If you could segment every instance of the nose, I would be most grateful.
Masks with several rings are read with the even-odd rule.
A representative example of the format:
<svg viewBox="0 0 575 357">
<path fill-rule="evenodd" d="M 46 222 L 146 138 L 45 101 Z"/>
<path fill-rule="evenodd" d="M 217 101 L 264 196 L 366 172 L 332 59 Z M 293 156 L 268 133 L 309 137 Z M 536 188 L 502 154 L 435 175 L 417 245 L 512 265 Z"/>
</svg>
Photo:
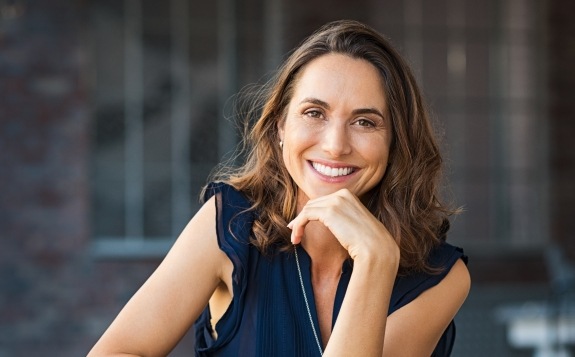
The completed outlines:
<svg viewBox="0 0 575 357">
<path fill-rule="evenodd" d="M 334 123 L 332 122 L 325 128 L 322 134 L 322 149 L 333 157 L 340 157 L 351 153 L 351 145 L 347 125 L 339 123 Z"/>
</svg>

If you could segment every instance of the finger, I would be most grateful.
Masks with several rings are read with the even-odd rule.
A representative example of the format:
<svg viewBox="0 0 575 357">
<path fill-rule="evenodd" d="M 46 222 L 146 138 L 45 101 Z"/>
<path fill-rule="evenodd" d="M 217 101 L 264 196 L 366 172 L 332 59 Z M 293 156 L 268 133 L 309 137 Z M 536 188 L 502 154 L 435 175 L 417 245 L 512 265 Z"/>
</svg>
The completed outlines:
<svg viewBox="0 0 575 357">
<path fill-rule="evenodd" d="M 318 221 L 331 230 L 333 234 L 338 235 L 332 228 L 334 224 L 340 224 L 352 217 L 358 217 L 362 212 L 361 208 L 357 206 L 358 204 L 362 206 L 358 199 L 347 190 L 341 190 L 337 192 L 313 199 L 308 201 L 300 212 L 286 227 L 292 229 L 291 240 L 293 244 L 299 244 L 304 235 L 306 225 L 311 221 Z M 347 222 L 349 224 L 354 222 Z"/>
<path fill-rule="evenodd" d="M 288 226 L 292 231 L 290 239 L 292 243 L 292 244 L 297 245 L 295 244 L 300 244 L 304 234 L 305 228 L 305 224 L 295 224 L 293 220 Z"/>
<path fill-rule="evenodd" d="M 309 206 L 306 205 L 294 220 L 292 220 L 287 226 L 292 229 L 291 241 L 295 244 L 299 244 L 304 235 L 307 224 L 312 221 L 317 221 L 321 223 L 329 229 L 337 236 L 338 232 L 331 230 L 335 219 L 339 218 L 345 220 L 347 218 L 340 214 L 334 214 L 334 211 L 339 211 L 339 208 L 335 208 L 332 206 L 321 205 Z M 331 220 L 332 224 L 329 224 Z"/>
<path fill-rule="evenodd" d="M 323 207 L 319 206 L 314 207 L 310 207 L 306 205 L 298 215 L 286 226 L 292 230 L 291 239 L 292 244 L 299 244 L 304 235 L 306 225 L 311 221 L 321 221 L 320 216 Z"/>
</svg>

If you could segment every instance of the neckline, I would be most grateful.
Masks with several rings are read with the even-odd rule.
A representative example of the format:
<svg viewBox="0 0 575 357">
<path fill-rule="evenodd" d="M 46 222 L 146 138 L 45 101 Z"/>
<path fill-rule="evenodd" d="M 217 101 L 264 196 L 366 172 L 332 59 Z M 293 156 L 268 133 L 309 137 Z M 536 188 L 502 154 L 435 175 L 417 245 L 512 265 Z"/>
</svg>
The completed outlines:
<svg viewBox="0 0 575 357">
<path fill-rule="evenodd" d="M 352 274 L 351 273 L 353 269 L 353 261 L 352 259 L 348 257 L 348 258 L 344 260 L 342 264 L 341 270 L 340 283 L 341 281 L 341 276 L 348 274 Z M 301 258 L 301 255 L 305 255 L 305 259 L 307 263 L 307 269 L 311 269 L 311 264 L 312 260 L 311 257 L 305 249 L 302 244 L 299 244 L 295 247 L 297 247 L 299 253 L 301 253 L 300 256 Z M 309 270 L 309 275 L 311 275 L 311 270 Z"/>
<path fill-rule="evenodd" d="M 302 245 L 297 245 L 296 248 L 299 254 L 303 283 L 306 290 L 307 297 L 309 301 L 311 314 L 315 325 L 318 327 L 318 331 L 321 335 L 319 320 L 316 307 L 316 301 L 311 280 L 311 267 L 312 259 Z M 332 330 L 336 322 L 347 288 L 353 267 L 353 261 L 349 258 L 342 263 L 342 271 L 339 279 L 334 298 L 332 314 L 332 322 L 331 326 Z"/>
</svg>

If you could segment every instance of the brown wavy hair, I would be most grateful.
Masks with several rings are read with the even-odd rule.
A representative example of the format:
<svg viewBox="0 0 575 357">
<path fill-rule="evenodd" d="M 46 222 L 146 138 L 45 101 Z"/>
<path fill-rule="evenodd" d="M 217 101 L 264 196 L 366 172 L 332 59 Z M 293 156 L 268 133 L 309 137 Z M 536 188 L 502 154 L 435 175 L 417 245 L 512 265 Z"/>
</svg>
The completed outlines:
<svg viewBox="0 0 575 357">
<path fill-rule="evenodd" d="M 297 188 L 284 165 L 279 144 L 278 124 L 284 120 L 299 74 L 306 65 L 316 58 L 331 53 L 343 54 L 370 62 L 379 72 L 383 81 L 392 127 L 392 138 L 389 167 L 378 185 L 371 190 L 367 207 L 387 228 L 397 241 L 401 252 L 400 271 L 430 271 L 426 258 L 430 251 L 444 239 L 449 226 L 448 216 L 454 212 L 441 203 L 438 197 L 438 185 L 442 160 L 439 150 L 421 94 L 413 75 L 405 60 L 381 34 L 364 24 L 349 20 L 342 20 L 326 24 L 310 36 L 295 49 L 276 73 L 274 77 L 260 88 L 250 102 L 251 109 L 242 115 L 245 122 L 242 144 L 237 156 L 245 159 L 240 167 L 224 164 L 212 175 L 211 180 L 226 182 L 244 193 L 253 204 L 252 209 L 258 213 L 253 228 L 252 243 L 265 255 L 275 248 L 286 249 L 291 247 L 290 232 L 286 226 L 296 215 Z"/>
</svg>

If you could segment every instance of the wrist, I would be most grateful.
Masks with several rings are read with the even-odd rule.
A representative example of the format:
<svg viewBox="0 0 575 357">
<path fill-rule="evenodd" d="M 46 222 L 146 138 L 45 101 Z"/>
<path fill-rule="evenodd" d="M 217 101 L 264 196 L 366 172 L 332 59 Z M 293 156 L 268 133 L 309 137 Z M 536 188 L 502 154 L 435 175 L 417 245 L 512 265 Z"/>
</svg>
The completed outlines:
<svg viewBox="0 0 575 357">
<path fill-rule="evenodd" d="M 391 273 L 395 276 L 399 268 L 400 256 L 399 246 L 396 245 L 390 249 L 365 249 L 361 251 L 354 252 L 351 256 L 354 262 L 354 270 L 357 268 L 370 270 L 371 271 Z"/>
</svg>

